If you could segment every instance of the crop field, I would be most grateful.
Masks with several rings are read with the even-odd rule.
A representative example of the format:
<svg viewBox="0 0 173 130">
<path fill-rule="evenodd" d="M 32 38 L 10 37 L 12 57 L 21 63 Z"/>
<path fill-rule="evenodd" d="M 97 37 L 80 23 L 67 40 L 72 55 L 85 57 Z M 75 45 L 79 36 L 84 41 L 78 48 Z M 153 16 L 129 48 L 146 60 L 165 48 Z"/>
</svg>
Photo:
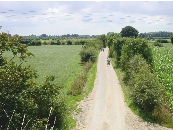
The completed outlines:
<svg viewBox="0 0 173 130">
<path fill-rule="evenodd" d="M 171 48 L 173 48 L 173 44 L 171 43 L 162 43 L 164 47 Z"/>
<path fill-rule="evenodd" d="M 169 105 L 170 109 L 172 109 L 173 111 L 173 94 L 172 96 L 173 90 L 173 48 L 161 47 L 163 48 L 155 48 L 153 49 L 154 57 L 154 70 L 157 75 L 158 79 L 159 77 L 160 83 L 164 86 L 164 90 L 168 98 L 167 103 Z"/>
<path fill-rule="evenodd" d="M 29 58 L 27 58 L 27 62 L 24 62 L 23 65 L 29 66 L 37 71 L 38 77 L 38 82 L 43 83 L 45 80 L 45 76 L 55 76 L 56 78 L 54 82 L 58 84 L 60 84 L 67 85 L 77 77 L 82 68 L 81 64 L 80 63 L 80 58 L 79 51 L 80 51 L 82 46 L 78 45 L 77 46 L 73 45 L 58 46 L 56 45 L 44 45 L 40 46 L 30 46 L 29 45 L 28 50 L 36 56 Z M 10 55 L 8 52 L 5 56 L 10 57 Z"/>
</svg>

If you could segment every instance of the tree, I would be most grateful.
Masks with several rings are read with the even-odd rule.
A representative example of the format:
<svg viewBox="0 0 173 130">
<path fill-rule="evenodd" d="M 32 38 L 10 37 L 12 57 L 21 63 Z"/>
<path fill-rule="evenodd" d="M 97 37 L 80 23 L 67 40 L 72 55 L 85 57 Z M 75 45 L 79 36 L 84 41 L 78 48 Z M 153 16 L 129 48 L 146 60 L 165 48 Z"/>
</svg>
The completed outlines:
<svg viewBox="0 0 173 130">
<path fill-rule="evenodd" d="M 48 125 L 48 129 L 54 125 L 56 128 L 60 129 L 64 128 L 63 124 L 66 111 L 65 100 L 59 86 L 58 86 L 50 82 L 54 80 L 54 76 L 47 77 L 44 83 L 40 84 L 36 83 L 37 73 L 29 67 L 24 66 L 22 63 L 26 61 L 26 57 L 34 55 L 28 51 L 26 44 L 21 44 L 22 37 L 18 36 L 8 37 L 7 33 L 0 33 L 0 123 L 1 129 L 41 129 L 45 128 L 45 125 Z M 4 53 L 9 53 L 13 56 L 5 57 Z M 15 62 L 19 58 L 19 62 Z"/>
<path fill-rule="evenodd" d="M 103 47 L 106 47 L 106 35 L 104 34 L 100 35 L 96 38 L 101 41 L 103 45 Z"/>
<path fill-rule="evenodd" d="M 131 26 L 127 26 L 123 28 L 122 29 L 120 33 L 122 37 L 135 37 L 136 38 L 137 37 L 139 32 L 134 28 Z"/>
<path fill-rule="evenodd" d="M 67 43 L 67 45 L 72 45 L 72 41 L 68 40 Z"/>
<path fill-rule="evenodd" d="M 173 32 L 171 36 L 170 37 L 172 45 L 173 43 Z"/>
<path fill-rule="evenodd" d="M 127 38 L 125 43 L 124 43 L 122 47 L 120 61 L 120 65 L 123 71 L 127 69 L 127 65 L 130 59 L 131 58 L 135 55 L 139 54 L 143 56 L 142 57 L 146 60 L 148 64 L 152 67 L 153 59 L 152 50 L 150 46 L 148 45 L 148 41 L 146 39 L 136 38 L 137 39 L 133 38 Z"/>
</svg>

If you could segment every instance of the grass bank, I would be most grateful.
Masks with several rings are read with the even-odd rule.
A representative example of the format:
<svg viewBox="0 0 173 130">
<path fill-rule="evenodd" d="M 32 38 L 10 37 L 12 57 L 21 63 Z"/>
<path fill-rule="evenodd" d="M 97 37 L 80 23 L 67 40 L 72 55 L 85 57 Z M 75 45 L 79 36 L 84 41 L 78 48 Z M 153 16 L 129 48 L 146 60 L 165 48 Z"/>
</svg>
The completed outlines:
<svg viewBox="0 0 173 130">
<path fill-rule="evenodd" d="M 67 121 L 66 121 L 69 126 L 64 129 L 70 130 L 72 129 L 76 126 L 76 122 L 73 117 L 74 113 L 78 112 L 81 110 L 77 109 L 77 103 L 81 101 L 83 99 L 88 96 L 88 95 L 92 90 L 94 86 L 95 79 L 97 70 L 97 63 L 95 62 L 90 69 L 87 74 L 87 80 L 84 86 L 84 88 L 81 94 L 77 95 L 74 96 L 69 94 L 69 96 L 67 93 L 67 103 L 69 110 L 69 112 L 67 118 L 66 117 Z M 67 92 L 70 89 L 66 89 Z"/>
</svg>

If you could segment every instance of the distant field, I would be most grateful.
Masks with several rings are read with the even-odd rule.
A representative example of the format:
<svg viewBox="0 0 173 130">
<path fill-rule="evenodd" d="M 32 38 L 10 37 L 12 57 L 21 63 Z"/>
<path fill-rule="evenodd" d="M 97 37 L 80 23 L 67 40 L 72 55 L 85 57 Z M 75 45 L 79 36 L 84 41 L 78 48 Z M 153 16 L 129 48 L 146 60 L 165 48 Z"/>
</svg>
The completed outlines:
<svg viewBox="0 0 173 130">
<path fill-rule="evenodd" d="M 173 48 L 173 44 L 171 43 L 163 43 L 163 45 L 164 47 Z"/>
<path fill-rule="evenodd" d="M 31 52 L 36 56 L 34 57 L 28 58 L 24 65 L 30 65 L 33 69 L 37 70 L 37 71 L 39 75 L 38 82 L 42 83 L 45 79 L 45 76 L 52 75 L 56 76 L 57 77 L 55 81 L 55 83 L 62 83 L 65 85 L 66 85 L 75 78 L 77 77 L 82 68 L 82 67 L 80 64 L 80 60 L 79 51 L 80 51 L 82 46 L 78 45 L 66 45 L 62 46 L 52 45 L 44 45 L 40 46 L 29 46 L 28 49 Z M 8 58 L 10 55 L 10 54 L 6 54 Z"/>
<path fill-rule="evenodd" d="M 162 43 L 164 47 L 169 48 L 173 48 L 173 44 L 171 43 Z M 148 45 L 149 44 L 151 46 L 153 46 L 154 41 L 149 41 Z"/>
</svg>

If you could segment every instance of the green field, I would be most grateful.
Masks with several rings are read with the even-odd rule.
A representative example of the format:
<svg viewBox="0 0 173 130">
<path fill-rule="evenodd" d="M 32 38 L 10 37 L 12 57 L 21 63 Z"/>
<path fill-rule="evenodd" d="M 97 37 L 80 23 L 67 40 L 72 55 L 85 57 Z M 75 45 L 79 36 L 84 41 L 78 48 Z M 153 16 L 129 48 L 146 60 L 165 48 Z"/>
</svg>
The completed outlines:
<svg viewBox="0 0 173 130">
<path fill-rule="evenodd" d="M 168 97 L 169 101 L 168 99 L 166 102 L 171 110 L 173 110 L 173 94 L 172 96 L 173 90 L 173 74 L 172 76 L 173 72 L 173 58 L 172 60 L 173 56 L 173 49 L 171 47 L 167 48 L 168 47 L 161 48 L 155 47 L 157 48 L 153 48 L 154 64 L 154 71 L 156 74 L 158 78 L 160 83 L 164 86 L 164 91 Z"/>
<path fill-rule="evenodd" d="M 44 45 L 40 46 L 29 46 L 28 49 L 31 52 L 35 55 L 35 57 L 27 58 L 27 62 L 24 62 L 23 65 L 29 66 L 29 65 L 38 72 L 38 82 L 43 83 L 45 80 L 45 76 L 49 76 L 52 75 L 56 76 L 55 83 L 66 85 L 70 82 L 74 80 L 78 75 L 82 68 L 82 67 L 80 64 L 80 57 L 79 53 L 81 49 L 82 46 L 78 45 L 68 45 L 70 46 L 64 45 L 59 46 L 55 45 Z M 8 52 L 5 56 L 10 57 L 10 55 Z"/>
<path fill-rule="evenodd" d="M 171 43 L 162 43 L 164 47 L 171 48 L 173 48 L 173 44 Z"/>
</svg>

